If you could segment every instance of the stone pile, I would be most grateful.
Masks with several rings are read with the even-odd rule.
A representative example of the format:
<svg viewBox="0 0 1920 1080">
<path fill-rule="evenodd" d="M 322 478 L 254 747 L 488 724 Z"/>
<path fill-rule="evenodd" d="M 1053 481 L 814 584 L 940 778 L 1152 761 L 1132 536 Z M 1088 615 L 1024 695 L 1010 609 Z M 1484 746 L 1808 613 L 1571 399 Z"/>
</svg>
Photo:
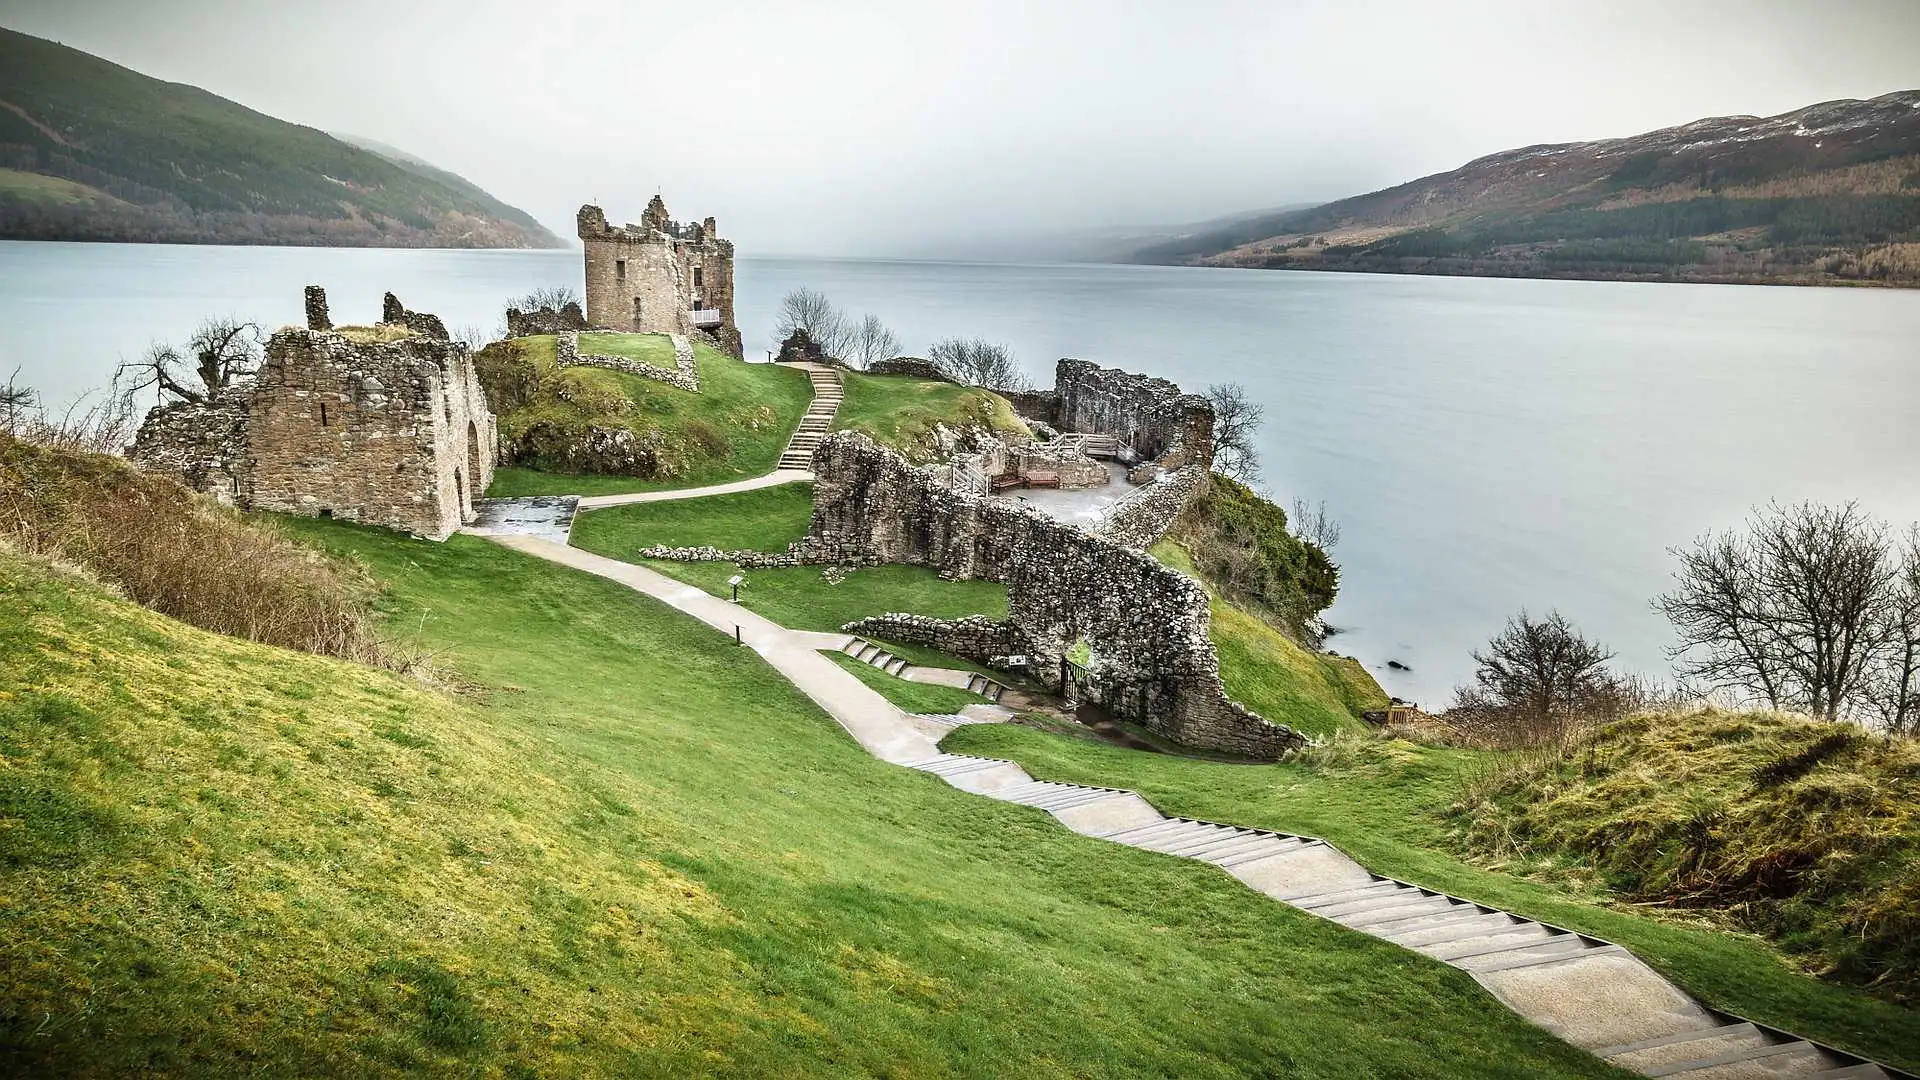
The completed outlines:
<svg viewBox="0 0 1920 1080">
<path fill-rule="evenodd" d="M 591 329 L 578 302 L 569 302 L 556 309 L 547 307 L 524 311 L 509 307 L 506 312 L 507 337 L 511 338 L 546 335 L 556 335 L 571 331 L 581 331 Z"/>
</svg>

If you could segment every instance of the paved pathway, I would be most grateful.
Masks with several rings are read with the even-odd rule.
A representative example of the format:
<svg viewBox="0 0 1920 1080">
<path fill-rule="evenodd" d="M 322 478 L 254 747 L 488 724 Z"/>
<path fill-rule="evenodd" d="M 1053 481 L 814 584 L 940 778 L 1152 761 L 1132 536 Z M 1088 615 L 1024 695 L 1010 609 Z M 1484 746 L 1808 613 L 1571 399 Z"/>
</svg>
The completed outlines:
<svg viewBox="0 0 1920 1080">
<path fill-rule="evenodd" d="M 761 476 L 727 483 L 702 487 L 584 497 L 578 500 L 580 510 L 585 511 L 630 504 L 680 500 L 761 489 L 796 482 L 813 480 L 815 475 L 804 469 L 782 469 Z"/>
<path fill-rule="evenodd" d="M 936 743 L 957 719 L 910 717 L 819 652 L 847 647 L 850 636 L 790 631 L 756 614 L 645 568 L 603 557 L 532 535 L 494 535 L 497 543 L 624 584 L 744 641 L 832 716 L 860 745 L 882 760 L 931 773 L 960 789 L 1042 810 L 1076 833 L 1212 864 L 1266 896 L 1463 969 L 1515 1012 L 1581 1048 L 1645 1075 L 1693 1080 L 1762 1080 L 1790 1077 L 1900 1078 L 1906 1075 L 1704 1007 L 1619 946 L 1372 873 L 1321 839 L 1166 816 L 1133 791 L 1035 780 L 1014 762 L 942 753 Z M 965 719 L 988 722 L 1004 715 L 977 713 Z"/>
</svg>

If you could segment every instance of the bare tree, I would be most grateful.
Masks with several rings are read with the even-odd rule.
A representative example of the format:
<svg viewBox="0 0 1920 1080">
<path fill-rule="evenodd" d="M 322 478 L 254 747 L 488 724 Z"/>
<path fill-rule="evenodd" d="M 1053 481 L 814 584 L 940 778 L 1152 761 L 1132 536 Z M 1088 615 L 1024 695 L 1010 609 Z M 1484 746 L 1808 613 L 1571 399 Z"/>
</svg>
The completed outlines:
<svg viewBox="0 0 1920 1080">
<path fill-rule="evenodd" d="M 1886 729 L 1897 734 L 1920 734 L 1920 525 L 1911 526 L 1902 545 L 1900 567 L 1890 586 L 1890 596 L 1885 610 L 1883 644 L 1878 670 L 1873 674 L 1869 696 Z"/>
<path fill-rule="evenodd" d="M 1329 514 L 1324 500 L 1312 507 L 1302 498 L 1294 498 L 1292 505 L 1292 525 L 1295 536 L 1318 547 L 1324 552 L 1331 552 L 1339 543 L 1341 532 L 1339 522 Z"/>
<path fill-rule="evenodd" d="M 867 314 L 859 322 L 848 324 L 847 345 L 843 359 L 862 369 L 869 368 L 873 363 L 899 355 L 900 345 L 898 337 L 875 315 Z"/>
<path fill-rule="evenodd" d="M 822 292 L 803 287 L 788 292 L 781 300 L 776 326 L 776 336 L 784 340 L 798 330 L 804 330 L 830 357 L 841 358 L 848 352 L 849 328 L 847 319 Z"/>
<path fill-rule="evenodd" d="M 203 402 L 238 380 L 253 375 L 260 361 L 263 336 L 259 325 L 227 318 L 205 319 L 188 340 L 185 353 L 169 344 L 154 342 L 140 360 L 122 364 L 115 374 L 115 386 L 129 399 L 142 390 L 155 387 L 162 395 L 185 401 Z"/>
<path fill-rule="evenodd" d="M 1533 743 L 1562 738 L 1579 723 L 1616 712 L 1621 686 L 1605 666 L 1614 654 L 1600 643 L 1587 639 L 1555 610 L 1537 621 L 1522 610 L 1483 650 L 1474 650 L 1475 687 L 1460 690 L 1447 718 L 1500 743 Z"/>
<path fill-rule="evenodd" d="M 579 305 L 581 301 L 578 293 L 570 287 L 560 286 L 547 286 L 534 289 L 524 295 L 509 300 L 507 306 L 525 312 L 543 310 L 560 311 L 569 304 Z"/>
<path fill-rule="evenodd" d="M 1260 466 L 1253 439 L 1263 421 L 1264 407 L 1249 399 L 1243 387 L 1235 382 L 1209 385 L 1206 394 L 1214 407 L 1214 470 L 1241 483 L 1251 484 L 1259 476 Z"/>
<path fill-rule="evenodd" d="M 1851 503 L 1835 507 L 1804 503 L 1791 506 L 1771 505 L 1752 514 L 1744 534 L 1706 534 L 1688 550 L 1678 550 L 1677 588 L 1654 602 L 1680 633 L 1680 644 L 1670 651 L 1682 681 L 1754 694 L 1774 708 L 1796 708 L 1833 721 L 1866 703 L 1870 680 L 1886 649 L 1897 568 L 1885 527 Z"/>
<path fill-rule="evenodd" d="M 1017 364 L 1009 347 L 977 338 L 949 338 L 933 343 L 927 357 L 940 371 L 959 382 L 996 390 L 1025 390 L 1030 384 Z"/>
</svg>

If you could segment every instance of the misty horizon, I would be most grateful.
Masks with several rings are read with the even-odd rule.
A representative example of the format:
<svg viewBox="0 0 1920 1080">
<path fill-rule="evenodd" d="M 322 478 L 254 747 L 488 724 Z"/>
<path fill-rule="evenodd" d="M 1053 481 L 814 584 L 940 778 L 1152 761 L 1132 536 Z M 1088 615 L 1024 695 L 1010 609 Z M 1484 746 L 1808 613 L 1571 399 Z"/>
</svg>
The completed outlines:
<svg viewBox="0 0 1920 1080">
<path fill-rule="evenodd" d="M 679 219 L 718 218 L 723 233 L 753 255 L 943 257 L 1036 237 L 1169 229 L 1273 207 L 1317 204 L 1398 184 L 1513 147 L 1626 136 L 1720 114 L 1772 115 L 1830 99 L 1871 97 L 1920 85 L 1920 6 L 1883 1 L 1815 11 L 1784 3 L 1618 4 L 1603 11 L 1512 3 L 1448 11 L 1392 2 L 1331 11 L 1257 4 L 1219 4 L 1197 19 L 1171 5 L 1140 3 L 1118 12 L 1082 5 L 948 5 L 908 13 L 857 4 L 797 12 L 771 4 L 705 5 L 690 14 L 668 6 L 556 5 L 531 20 L 502 2 L 396 10 L 355 1 L 316 9 L 233 10 L 208 0 L 80 4 L 4 0 L 0 25 L 55 40 L 161 79 L 191 84 L 286 121 L 384 143 L 458 174 L 535 217 L 571 245 L 574 210 L 594 201 L 614 220 L 633 220 L 656 192 Z"/>
</svg>

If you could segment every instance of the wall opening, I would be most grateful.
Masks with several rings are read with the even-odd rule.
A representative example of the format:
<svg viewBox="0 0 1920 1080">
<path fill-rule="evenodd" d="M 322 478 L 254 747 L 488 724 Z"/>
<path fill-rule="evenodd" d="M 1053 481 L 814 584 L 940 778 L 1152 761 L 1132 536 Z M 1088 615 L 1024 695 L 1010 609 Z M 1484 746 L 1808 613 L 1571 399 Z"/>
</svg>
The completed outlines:
<svg viewBox="0 0 1920 1080">
<path fill-rule="evenodd" d="M 692 271 L 692 283 L 695 288 L 701 287 L 703 283 L 703 272 L 701 267 L 695 266 Z"/>
<path fill-rule="evenodd" d="M 329 426 L 329 421 L 327 407 L 326 403 L 323 401 L 319 403 L 319 411 L 320 425 L 324 428 Z"/>
<path fill-rule="evenodd" d="M 632 318 L 637 325 L 640 321 L 642 316 L 642 302 L 640 297 L 634 296 L 632 303 Z"/>
<path fill-rule="evenodd" d="M 615 266 L 616 268 L 616 282 L 624 282 L 626 279 L 626 270 L 627 264 L 625 259 L 616 260 Z"/>
<path fill-rule="evenodd" d="M 468 506 L 462 470 L 457 466 L 454 472 L 454 478 L 459 516 L 463 522 L 468 518 Z"/>
<path fill-rule="evenodd" d="M 477 480 L 485 475 L 484 463 L 478 430 L 476 424 L 470 421 L 468 429 L 468 475 L 474 476 Z M 485 492 L 477 493 L 483 498 Z"/>
</svg>

